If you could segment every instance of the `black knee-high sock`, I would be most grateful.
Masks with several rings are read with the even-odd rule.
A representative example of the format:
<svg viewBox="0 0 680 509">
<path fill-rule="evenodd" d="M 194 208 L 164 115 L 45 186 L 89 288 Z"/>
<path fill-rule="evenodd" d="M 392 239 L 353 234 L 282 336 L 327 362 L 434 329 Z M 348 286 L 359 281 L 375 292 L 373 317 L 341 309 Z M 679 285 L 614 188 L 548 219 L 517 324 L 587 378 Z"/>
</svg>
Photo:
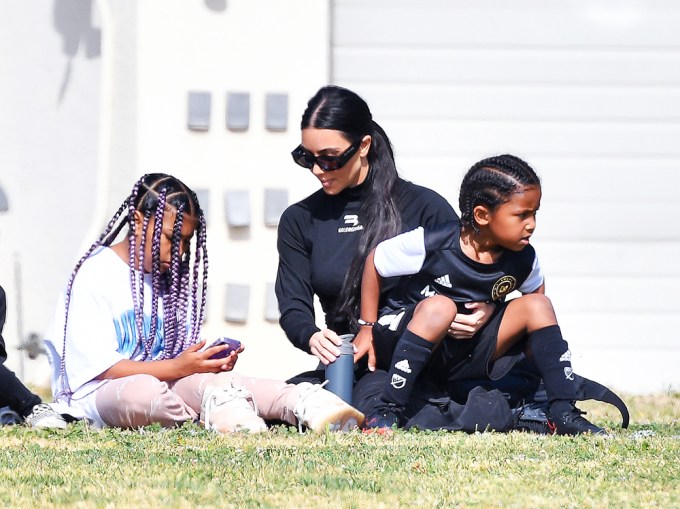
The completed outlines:
<svg viewBox="0 0 680 509">
<path fill-rule="evenodd" d="M 381 396 L 382 400 L 400 407 L 404 407 L 408 401 L 415 381 L 429 360 L 433 349 L 435 345 L 408 330 L 406 330 L 399 339 L 392 357 L 392 361 L 387 382 Z"/>
<path fill-rule="evenodd" d="M 573 401 L 576 397 L 576 384 L 571 364 L 571 354 L 567 343 L 563 338 L 558 325 L 552 325 L 530 333 L 528 337 L 528 345 L 533 355 L 533 360 L 541 374 L 545 385 L 548 400 L 551 405 L 556 401 Z"/>
</svg>

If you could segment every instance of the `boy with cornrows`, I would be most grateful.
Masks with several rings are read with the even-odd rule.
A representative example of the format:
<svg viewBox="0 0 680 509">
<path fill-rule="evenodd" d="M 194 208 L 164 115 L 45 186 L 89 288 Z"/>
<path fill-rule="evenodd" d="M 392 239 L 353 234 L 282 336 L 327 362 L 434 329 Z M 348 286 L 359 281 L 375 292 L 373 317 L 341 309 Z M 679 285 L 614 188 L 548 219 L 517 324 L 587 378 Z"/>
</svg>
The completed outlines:
<svg viewBox="0 0 680 509">
<path fill-rule="evenodd" d="M 366 427 L 382 429 L 398 425 L 417 378 L 424 371 L 445 384 L 467 379 L 500 379 L 526 353 L 540 371 L 548 396 L 548 417 L 557 434 L 572 435 L 584 433 L 605 434 L 603 429 L 590 423 L 574 405 L 577 395 L 577 381 L 571 365 L 571 356 L 567 342 L 563 338 L 551 302 L 544 293 L 545 281 L 534 249 L 530 244 L 541 199 L 541 183 L 533 169 L 519 157 L 502 155 L 477 162 L 466 174 L 461 185 L 459 201 L 462 219 L 432 228 L 419 228 L 380 243 L 367 259 L 362 284 L 360 331 L 355 342 L 370 343 L 369 365 L 382 364 L 389 372 L 380 397 L 382 404 L 367 419 Z M 465 302 L 492 301 L 498 304 L 490 320 L 472 338 L 448 337 L 451 322 L 457 314 L 466 311 Z M 406 276 L 388 297 L 386 306 L 378 310 L 381 279 L 392 276 Z M 523 296 L 506 301 L 506 295 L 517 289 Z"/>
</svg>

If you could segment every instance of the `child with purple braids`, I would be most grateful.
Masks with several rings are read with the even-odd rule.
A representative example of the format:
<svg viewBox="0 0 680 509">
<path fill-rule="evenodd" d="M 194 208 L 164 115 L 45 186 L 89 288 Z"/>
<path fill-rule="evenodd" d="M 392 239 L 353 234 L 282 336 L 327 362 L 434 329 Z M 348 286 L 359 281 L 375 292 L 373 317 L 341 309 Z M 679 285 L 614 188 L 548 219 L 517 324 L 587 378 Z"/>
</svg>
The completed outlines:
<svg viewBox="0 0 680 509">
<path fill-rule="evenodd" d="M 206 301 L 208 263 L 205 220 L 195 193 L 179 180 L 169 175 L 157 173 L 143 176 L 108 224 L 107 228 L 76 265 L 58 306 L 53 326 L 46 342 L 54 354 L 53 362 L 60 364 L 60 373 L 52 388 L 56 402 L 67 407 L 67 413 L 89 419 L 98 426 L 137 427 L 158 423 L 167 428 L 200 418 L 206 427 L 224 433 L 238 431 L 261 432 L 267 429 L 264 419 L 278 420 L 320 431 L 327 429 L 344 430 L 362 424 L 363 415 L 336 396 L 317 385 L 306 383 L 294 385 L 279 381 L 244 377 L 232 371 L 243 346 L 221 358 L 212 358 L 228 349 L 229 345 L 206 347 L 200 335 Z M 129 232 L 122 240 L 114 242 L 126 224 Z"/>
</svg>

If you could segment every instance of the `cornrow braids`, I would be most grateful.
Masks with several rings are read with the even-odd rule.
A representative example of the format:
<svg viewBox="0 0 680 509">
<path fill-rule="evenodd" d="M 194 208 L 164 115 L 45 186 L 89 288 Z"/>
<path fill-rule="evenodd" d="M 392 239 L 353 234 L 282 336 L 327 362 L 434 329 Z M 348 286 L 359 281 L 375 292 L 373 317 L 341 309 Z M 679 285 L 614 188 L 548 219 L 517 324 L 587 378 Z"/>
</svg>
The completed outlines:
<svg viewBox="0 0 680 509">
<path fill-rule="evenodd" d="M 158 358 L 172 358 L 199 339 L 206 303 L 208 268 L 206 222 L 196 194 L 178 179 L 166 174 L 155 173 L 145 175 L 136 182 L 131 192 L 109 222 L 104 232 L 77 263 L 68 281 L 65 298 L 65 317 L 60 371 L 61 385 L 58 395 L 72 396 L 66 373 L 67 352 L 66 343 L 70 303 L 74 280 L 83 263 L 99 246 L 109 246 L 114 242 L 126 224 L 129 229 L 127 236 L 130 273 L 130 284 L 133 303 L 137 345 L 134 351 L 143 360 Z M 175 211 L 171 247 L 171 258 L 169 271 L 162 272 L 160 254 L 163 222 L 165 212 Z M 185 215 L 197 218 L 197 223 L 193 270 L 191 270 L 191 246 L 182 254 L 182 242 L 181 231 Z M 145 319 L 145 257 L 147 242 L 151 242 L 151 315 L 149 320 Z M 143 217 L 138 239 L 136 212 L 140 212 Z M 153 217 L 153 232 L 149 240 L 147 235 Z M 159 307 L 161 299 L 163 306 L 162 321 Z"/>
<path fill-rule="evenodd" d="M 468 171 L 463 179 L 459 193 L 460 222 L 463 227 L 467 227 L 479 232 L 479 228 L 474 219 L 474 208 L 481 205 L 493 210 L 500 205 L 510 200 L 512 194 L 519 193 L 526 187 L 532 185 L 540 186 L 540 179 L 533 169 L 524 161 L 518 157 L 507 154 L 485 158 L 473 165 Z"/>
</svg>

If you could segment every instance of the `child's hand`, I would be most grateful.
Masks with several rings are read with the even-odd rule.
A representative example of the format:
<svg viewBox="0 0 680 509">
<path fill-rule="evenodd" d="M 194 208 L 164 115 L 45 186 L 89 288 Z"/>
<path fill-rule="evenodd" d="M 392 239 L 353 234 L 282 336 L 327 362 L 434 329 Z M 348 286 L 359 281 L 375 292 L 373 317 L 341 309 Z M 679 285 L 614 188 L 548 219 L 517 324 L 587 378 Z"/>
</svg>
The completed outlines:
<svg viewBox="0 0 680 509">
<path fill-rule="evenodd" d="M 238 355 L 245 349 L 243 345 L 237 350 L 230 353 L 227 357 L 219 359 L 210 359 L 210 357 L 219 352 L 228 349 L 230 345 L 220 345 L 209 348 L 203 351 L 199 351 L 204 345 L 206 341 L 202 341 L 189 347 L 176 358 L 178 365 L 178 370 L 182 377 L 197 373 L 218 373 L 224 371 L 231 371 L 234 367 L 238 359 Z"/>
<path fill-rule="evenodd" d="M 457 313 L 448 331 L 448 335 L 455 339 L 470 339 L 486 324 L 495 309 L 495 304 L 482 302 L 474 302 L 470 303 L 466 303 L 464 307 L 474 311 L 470 314 Z"/>
<path fill-rule="evenodd" d="M 372 327 L 361 327 L 353 342 L 355 351 L 354 358 L 355 363 L 362 358 L 368 353 L 368 367 L 370 371 L 375 371 L 376 362 L 375 351 L 373 341 Z"/>
</svg>

